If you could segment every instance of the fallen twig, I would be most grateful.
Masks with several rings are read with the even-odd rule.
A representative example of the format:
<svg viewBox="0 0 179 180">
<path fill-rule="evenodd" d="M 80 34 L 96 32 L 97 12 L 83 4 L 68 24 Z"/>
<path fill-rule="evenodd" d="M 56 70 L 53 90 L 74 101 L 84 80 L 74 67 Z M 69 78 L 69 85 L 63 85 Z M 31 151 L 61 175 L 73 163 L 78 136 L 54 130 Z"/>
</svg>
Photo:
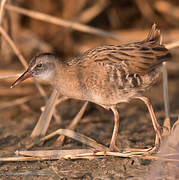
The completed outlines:
<svg viewBox="0 0 179 180">
<path fill-rule="evenodd" d="M 179 160 L 177 159 L 171 158 L 167 158 L 174 155 L 179 155 L 178 153 L 176 154 L 161 154 L 157 156 L 150 155 L 146 155 L 144 154 L 148 151 L 147 150 L 142 152 L 141 151 L 137 152 L 113 152 L 105 151 L 95 152 L 94 150 L 90 149 L 74 149 L 72 150 L 46 150 L 26 151 L 17 151 L 14 153 L 18 156 L 12 157 L 2 157 L 0 158 L 0 162 L 17 161 L 36 161 L 51 160 L 68 159 L 91 159 L 98 158 L 98 157 L 102 158 L 105 156 L 112 156 L 126 158 L 132 158 L 137 157 L 141 159 L 150 160 L 157 160 L 169 162 L 179 162 Z"/>
<path fill-rule="evenodd" d="M 97 143 L 96 141 L 84 135 L 73 131 L 68 129 L 59 129 L 54 132 L 40 139 L 37 143 L 33 143 L 31 144 L 27 147 L 28 149 L 32 147 L 36 144 L 43 142 L 57 135 L 63 135 L 71 138 L 76 140 L 80 142 L 96 149 L 97 150 L 109 151 L 109 147 L 108 149 L 107 147 Z"/>
<path fill-rule="evenodd" d="M 85 102 L 85 103 L 82 107 L 78 113 L 67 128 L 67 129 L 74 130 L 82 117 L 85 111 L 88 104 L 88 102 Z M 65 139 L 65 136 L 64 135 L 60 135 L 58 139 L 57 138 L 58 143 L 59 141 L 62 145 Z"/>
<path fill-rule="evenodd" d="M 70 155 L 75 156 L 78 154 L 91 153 L 92 153 L 95 151 L 91 149 L 74 149 L 72 150 L 43 150 L 27 151 L 16 151 L 15 153 L 18 157 L 19 155 L 22 156 L 26 156 L 42 158 L 56 159 L 60 159 Z"/>
<path fill-rule="evenodd" d="M 13 157 L 0 157 L 0 162 L 5 162 L 20 161 L 34 161 L 45 160 L 49 160 L 49 158 L 45 158 L 31 157 L 20 156 L 17 156 Z"/>
</svg>

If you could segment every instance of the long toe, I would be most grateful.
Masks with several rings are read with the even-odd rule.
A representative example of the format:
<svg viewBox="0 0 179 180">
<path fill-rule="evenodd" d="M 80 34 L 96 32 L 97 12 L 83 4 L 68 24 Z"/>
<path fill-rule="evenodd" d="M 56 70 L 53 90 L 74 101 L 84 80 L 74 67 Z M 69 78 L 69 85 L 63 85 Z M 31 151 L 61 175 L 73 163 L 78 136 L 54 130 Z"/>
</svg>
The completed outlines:
<svg viewBox="0 0 179 180">
<path fill-rule="evenodd" d="M 122 151 L 114 144 L 110 144 L 109 150 L 111 151 L 109 152 L 117 152 L 115 151 L 120 152 Z"/>
</svg>

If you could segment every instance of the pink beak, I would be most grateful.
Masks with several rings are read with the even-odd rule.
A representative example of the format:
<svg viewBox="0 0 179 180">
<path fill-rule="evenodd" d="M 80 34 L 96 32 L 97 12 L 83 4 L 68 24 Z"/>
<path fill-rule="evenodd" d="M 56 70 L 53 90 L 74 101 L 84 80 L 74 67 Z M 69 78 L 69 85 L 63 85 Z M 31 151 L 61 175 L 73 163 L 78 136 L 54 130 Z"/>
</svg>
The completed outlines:
<svg viewBox="0 0 179 180">
<path fill-rule="evenodd" d="M 28 78 L 32 77 L 32 72 L 27 70 L 28 71 L 25 71 L 15 82 L 11 85 L 11 89 L 12 88 L 17 85 L 21 82 L 27 79 Z"/>
</svg>

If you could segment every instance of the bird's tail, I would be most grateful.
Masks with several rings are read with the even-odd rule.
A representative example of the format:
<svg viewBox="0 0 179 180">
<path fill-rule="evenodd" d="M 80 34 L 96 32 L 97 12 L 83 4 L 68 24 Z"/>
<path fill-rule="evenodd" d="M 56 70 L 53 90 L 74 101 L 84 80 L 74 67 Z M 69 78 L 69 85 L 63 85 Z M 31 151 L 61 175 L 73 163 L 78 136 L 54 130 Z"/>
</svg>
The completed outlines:
<svg viewBox="0 0 179 180">
<path fill-rule="evenodd" d="M 159 27 L 155 24 L 157 23 L 154 23 L 150 31 L 149 32 L 147 37 L 144 41 L 148 43 L 149 45 L 154 46 L 162 45 L 162 38 Z"/>
</svg>

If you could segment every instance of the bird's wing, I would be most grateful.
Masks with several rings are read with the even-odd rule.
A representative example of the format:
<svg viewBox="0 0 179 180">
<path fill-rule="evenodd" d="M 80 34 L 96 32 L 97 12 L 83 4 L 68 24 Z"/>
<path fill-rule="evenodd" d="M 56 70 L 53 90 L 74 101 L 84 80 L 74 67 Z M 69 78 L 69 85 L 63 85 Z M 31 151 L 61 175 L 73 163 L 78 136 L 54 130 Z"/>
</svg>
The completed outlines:
<svg viewBox="0 0 179 180">
<path fill-rule="evenodd" d="M 73 65 L 75 63 L 87 66 L 91 63 L 97 62 L 96 63 L 104 66 L 109 65 L 117 67 L 122 66 L 124 70 L 125 70 L 127 74 L 136 74 L 143 75 L 153 70 L 154 69 L 164 61 L 168 60 L 171 56 L 171 55 L 161 42 L 161 38 L 160 31 L 155 24 L 154 24 L 146 39 L 142 41 L 121 45 L 108 45 L 95 48 L 87 51 L 80 56 L 79 56 L 71 61 Z"/>
<path fill-rule="evenodd" d="M 130 46 L 134 48 L 135 49 L 132 53 L 132 51 L 126 51 L 129 57 L 127 58 L 126 63 L 128 66 L 129 71 L 133 72 L 134 73 L 140 74 L 142 75 L 147 73 L 151 71 L 161 64 L 162 62 L 166 61 L 171 58 L 171 54 L 169 52 L 162 43 L 162 38 L 160 32 L 161 31 L 157 28 L 156 24 L 154 24 L 146 39 L 144 41 L 133 43 L 126 45 L 125 44 L 124 51 L 125 49 L 125 47 Z"/>
</svg>

